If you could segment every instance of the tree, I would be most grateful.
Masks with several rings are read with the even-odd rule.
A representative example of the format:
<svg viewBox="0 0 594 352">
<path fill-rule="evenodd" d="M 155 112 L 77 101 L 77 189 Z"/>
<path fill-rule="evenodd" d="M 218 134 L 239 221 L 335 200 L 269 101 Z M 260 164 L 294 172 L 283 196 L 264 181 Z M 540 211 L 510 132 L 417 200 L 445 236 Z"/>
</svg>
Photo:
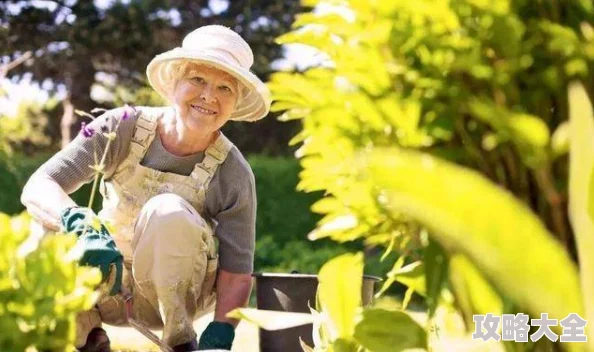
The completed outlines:
<svg viewBox="0 0 594 352">
<path fill-rule="evenodd" d="M 4 24 L 0 29 L 2 44 L 1 54 L 13 58 L 25 51 L 34 52 L 34 59 L 18 69 L 11 71 L 12 76 L 31 71 L 35 81 L 52 80 L 54 91 L 62 84 L 67 93 L 63 103 L 62 134 L 65 144 L 78 129 L 78 124 L 73 113 L 74 108 L 88 111 L 101 104 L 91 98 L 91 91 L 94 85 L 99 83 L 97 73 L 113 75 L 116 85 L 134 93 L 147 85 L 144 72 L 147 64 L 155 55 L 180 44 L 184 35 L 198 26 L 215 23 L 228 26 L 240 33 L 253 48 L 255 55 L 254 72 L 265 80 L 271 72 L 270 63 L 282 54 L 280 46 L 272 41 L 274 37 L 289 30 L 295 13 L 302 8 L 298 1 L 228 1 L 226 9 L 220 9 L 215 13 L 209 1 L 169 0 L 133 0 L 125 4 L 117 0 L 107 8 L 99 8 L 94 1 L 78 1 L 74 0 L 52 1 L 14 1 L 0 2 L 0 21 Z M 273 139 L 272 145 L 286 145 L 285 140 L 281 143 L 273 142 L 289 135 L 293 126 L 281 126 L 272 118 L 251 127 L 237 126 L 238 131 L 229 132 L 240 137 L 244 130 L 251 128 L 250 134 L 262 129 Z"/>
</svg>

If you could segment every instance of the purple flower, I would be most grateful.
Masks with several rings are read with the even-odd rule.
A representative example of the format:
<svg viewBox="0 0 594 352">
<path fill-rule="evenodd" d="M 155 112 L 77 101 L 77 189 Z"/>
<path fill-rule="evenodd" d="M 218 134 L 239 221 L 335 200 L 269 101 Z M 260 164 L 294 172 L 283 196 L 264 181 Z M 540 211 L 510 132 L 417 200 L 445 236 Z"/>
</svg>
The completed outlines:
<svg viewBox="0 0 594 352">
<path fill-rule="evenodd" d="M 122 120 L 124 121 L 128 119 L 131 114 L 135 114 L 136 113 L 136 109 L 134 107 L 127 104 L 125 104 L 124 111 L 124 113 L 120 120 Z M 132 110 L 130 113 L 129 110 Z"/>
<path fill-rule="evenodd" d="M 88 138 L 92 137 L 94 135 L 95 131 L 94 129 L 88 126 L 87 126 L 85 122 L 82 122 L 81 127 L 80 133 L 85 137 Z"/>
</svg>

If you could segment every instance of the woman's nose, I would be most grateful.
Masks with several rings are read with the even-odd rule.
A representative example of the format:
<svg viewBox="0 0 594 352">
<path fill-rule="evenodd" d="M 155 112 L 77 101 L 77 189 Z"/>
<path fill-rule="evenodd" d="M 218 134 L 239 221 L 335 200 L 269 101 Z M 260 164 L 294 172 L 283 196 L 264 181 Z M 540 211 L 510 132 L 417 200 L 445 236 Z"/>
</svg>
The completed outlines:
<svg viewBox="0 0 594 352">
<path fill-rule="evenodd" d="M 213 87 L 209 84 L 207 84 L 202 91 L 200 95 L 200 98 L 206 102 L 211 103 L 215 101 L 216 101 L 216 97 L 214 93 Z"/>
</svg>

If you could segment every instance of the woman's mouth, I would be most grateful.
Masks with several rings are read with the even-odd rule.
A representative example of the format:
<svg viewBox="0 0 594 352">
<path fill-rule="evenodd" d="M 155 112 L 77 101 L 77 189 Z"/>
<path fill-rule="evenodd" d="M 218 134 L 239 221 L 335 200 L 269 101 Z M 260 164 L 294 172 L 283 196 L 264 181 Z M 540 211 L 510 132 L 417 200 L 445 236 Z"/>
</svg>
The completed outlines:
<svg viewBox="0 0 594 352">
<path fill-rule="evenodd" d="M 191 105 L 192 108 L 203 114 L 212 115 L 216 114 L 216 111 L 211 110 L 197 105 Z"/>
</svg>

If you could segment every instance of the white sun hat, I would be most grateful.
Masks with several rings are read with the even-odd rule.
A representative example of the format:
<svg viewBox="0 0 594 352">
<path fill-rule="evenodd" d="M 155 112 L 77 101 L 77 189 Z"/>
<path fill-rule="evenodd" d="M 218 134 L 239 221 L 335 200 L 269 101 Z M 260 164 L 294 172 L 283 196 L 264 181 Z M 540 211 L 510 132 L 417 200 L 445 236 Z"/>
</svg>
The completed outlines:
<svg viewBox="0 0 594 352">
<path fill-rule="evenodd" d="M 181 63 L 189 61 L 205 64 L 227 72 L 238 80 L 241 91 L 240 100 L 230 118 L 237 121 L 256 121 L 266 116 L 269 112 L 271 101 L 271 94 L 266 85 L 254 74 L 250 70 L 254 60 L 252 51 L 248 44 L 234 31 L 226 27 L 218 25 L 209 25 L 198 28 L 186 35 L 181 46 L 158 55 L 147 65 L 147 75 L 150 84 L 161 96 L 171 103 L 173 99 L 172 95 L 175 85 L 176 71 Z"/>
</svg>

